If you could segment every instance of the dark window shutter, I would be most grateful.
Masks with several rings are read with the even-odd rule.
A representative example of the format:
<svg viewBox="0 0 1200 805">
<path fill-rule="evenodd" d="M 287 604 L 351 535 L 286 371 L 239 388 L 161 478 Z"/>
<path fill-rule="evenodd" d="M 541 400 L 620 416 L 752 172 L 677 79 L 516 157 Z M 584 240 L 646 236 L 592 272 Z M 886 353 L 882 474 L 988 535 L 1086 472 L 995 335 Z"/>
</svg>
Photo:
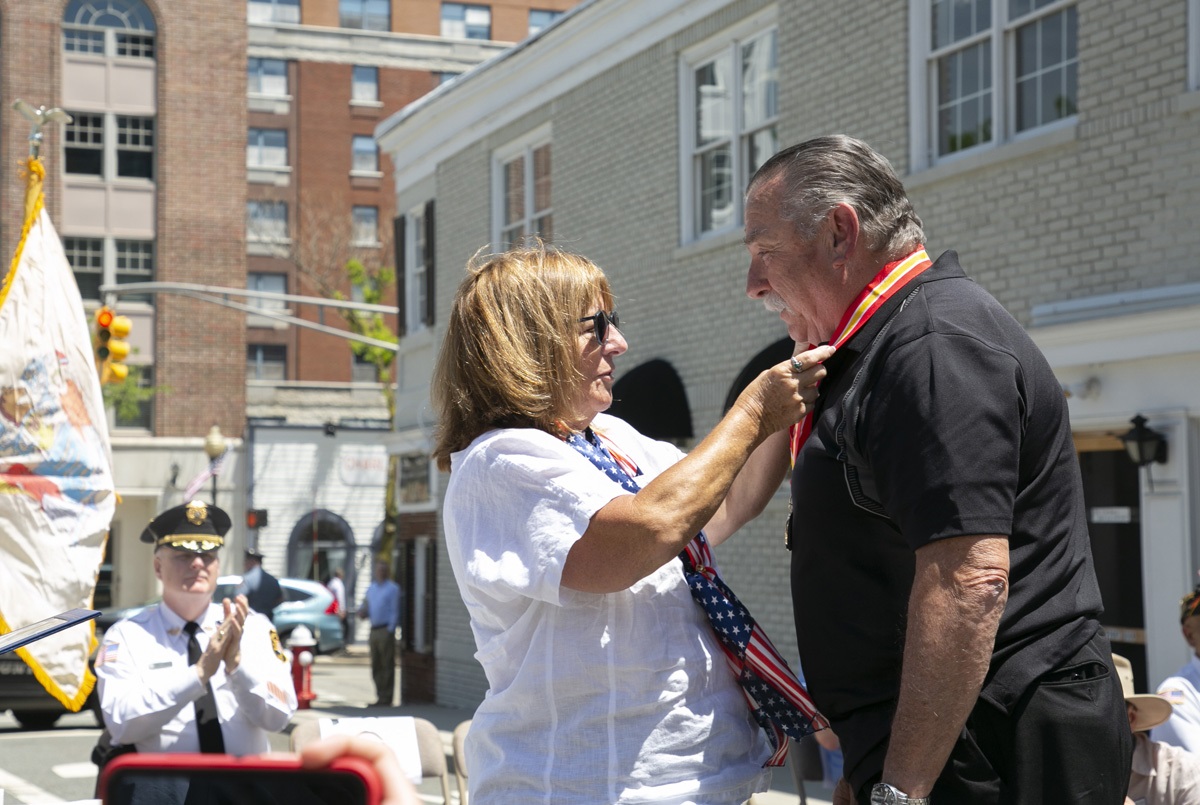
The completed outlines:
<svg viewBox="0 0 1200 805">
<path fill-rule="evenodd" d="M 425 231 L 425 254 L 426 292 L 426 309 L 424 315 L 425 326 L 433 327 L 435 320 L 436 298 L 435 288 L 436 284 L 435 257 L 436 253 L 435 242 L 435 202 L 432 198 L 426 203 L 424 215 Z"/>
<path fill-rule="evenodd" d="M 406 272 L 405 265 L 406 243 L 406 216 L 402 214 L 393 218 L 393 238 L 397 295 L 397 304 L 399 312 L 397 326 L 397 337 L 403 337 L 406 333 L 407 328 L 406 311 Z"/>
</svg>

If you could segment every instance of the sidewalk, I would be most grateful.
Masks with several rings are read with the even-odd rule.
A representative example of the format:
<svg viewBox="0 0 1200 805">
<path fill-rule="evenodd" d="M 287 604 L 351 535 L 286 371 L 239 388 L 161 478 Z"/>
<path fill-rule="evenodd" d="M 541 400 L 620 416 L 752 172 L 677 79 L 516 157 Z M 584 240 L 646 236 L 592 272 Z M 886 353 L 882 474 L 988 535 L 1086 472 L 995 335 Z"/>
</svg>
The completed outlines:
<svg viewBox="0 0 1200 805">
<path fill-rule="evenodd" d="M 343 652 L 336 655 L 320 655 L 314 659 L 314 689 L 318 695 L 311 708 L 297 711 L 287 731 L 304 722 L 324 718 L 355 717 L 378 717 L 392 715 L 412 716 L 427 719 L 439 729 L 452 770 L 452 732 L 458 724 L 472 717 L 474 708 L 457 708 L 423 703 L 403 704 L 396 707 L 370 707 L 370 692 L 364 685 L 360 692 L 348 691 L 344 685 L 338 685 L 336 690 L 323 690 L 322 685 L 333 687 L 334 680 L 325 674 L 343 666 L 369 666 L 369 652 L 365 644 L 352 644 Z M 800 801 L 790 770 L 786 766 L 773 771 L 771 790 L 754 796 L 751 801 L 752 805 L 799 805 Z M 831 791 L 817 783 L 809 783 L 806 787 L 808 805 L 830 805 Z M 436 783 L 432 788 L 427 781 L 421 785 L 422 799 L 427 802 L 441 802 Z M 457 791 L 452 798 L 457 802 Z"/>
</svg>

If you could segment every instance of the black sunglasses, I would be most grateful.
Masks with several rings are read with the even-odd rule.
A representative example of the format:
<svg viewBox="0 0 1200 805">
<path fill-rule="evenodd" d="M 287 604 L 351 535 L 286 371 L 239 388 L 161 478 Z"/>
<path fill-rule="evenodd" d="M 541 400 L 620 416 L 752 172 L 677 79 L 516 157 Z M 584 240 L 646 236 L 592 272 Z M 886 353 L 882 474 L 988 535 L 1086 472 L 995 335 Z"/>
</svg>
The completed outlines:
<svg viewBox="0 0 1200 805">
<path fill-rule="evenodd" d="M 619 317 L 616 311 L 608 312 L 602 310 L 591 316 L 582 317 L 578 320 L 580 323 L 589 321 L 593 323 L 594 331 L 598 342 L 601 344 L 605 343 L 609 325 L 610 324 L 615 327 L 619 327 Z"/>
</svg>

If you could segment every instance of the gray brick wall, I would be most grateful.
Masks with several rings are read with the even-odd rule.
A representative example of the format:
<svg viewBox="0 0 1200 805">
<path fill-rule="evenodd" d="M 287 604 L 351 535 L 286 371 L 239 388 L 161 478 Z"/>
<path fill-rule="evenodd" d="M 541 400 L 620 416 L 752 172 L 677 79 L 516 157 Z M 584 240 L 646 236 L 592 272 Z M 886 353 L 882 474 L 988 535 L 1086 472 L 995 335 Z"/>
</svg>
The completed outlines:
<svg viewBox="0 0 1200 805">
<path fill-rule="evenodd" d="M 778 3 L 781 145 L 822 134 L 842 131 L 864 138 L 888 156 L 907 180 L 933 254 L 957 248 L 967 270 L 1025 324 L 1032 305 L 1100 294 L 1200 281 L 1200 228 L 1190 222 L 1200 198 L 1200 153 L 1195 100 L 1182 100 L 1186 91 L 1186 4 L 1175 0 L 1082 0 L 1079 4 L 1079 114 L 1074 136 L 997 148 L 989 159 L 963 159 L 958 168 L 911 173 L 908 4 L 851 0 L 835 14 L 813 14 L 811 4 Z M 620 372 L 659 356 L 673 363 L 687 388 L 696 434 L 703 435 L 718 421 L 729 386 L 749 358 L 786 333 L 779 322 L 743 296 L 747 260 L 739 235 L 679 248 L 679 54 L 768 5 L 744 0 L 632 58 L 442 163 L 438 169 L 438 305 L 445 312 L 467 256 L 488 240 L 490 152 L 548 120 L 553 121 L 555 230 L 557 243 L 595 259 L 613 282 L 630 350 L 617 363 Z M 726 576 L 789 659 L 796 654 L 782 526 L 788 502 L 781 490 L 764 515 L 717 552 Z M 485 684 L 473 657 L 474 642 L 447 562 L 439 578 L 439 700 L 466 705 L 482 696 Z"/>
</svg>

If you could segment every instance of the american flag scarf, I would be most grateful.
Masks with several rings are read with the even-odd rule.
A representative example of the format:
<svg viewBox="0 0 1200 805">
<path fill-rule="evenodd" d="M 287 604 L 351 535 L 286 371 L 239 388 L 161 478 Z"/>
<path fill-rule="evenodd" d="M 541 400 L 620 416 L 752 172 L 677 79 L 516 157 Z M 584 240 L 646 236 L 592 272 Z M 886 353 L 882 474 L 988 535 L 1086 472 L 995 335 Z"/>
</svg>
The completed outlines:
<svg viewBox="0 0 1200 805">
<path fill-rule="evenodd" d="M 828 722 L 816 709 L 803 686 L 746 608 L 718 575 L 712 553 L 704 534 L 700 531 L 679 555 L 687 582 L 694 599 L 706 612 L 715 635 L 740 686 L 752 715 L 765 731 L 774 752 L 764 766 L 781 766 L 787 758 L 789 736 L 797 740 L 817 730 L 828 727 Z M 599 434 L 589 428 L 584 434 L 570 433 L 566 438 L 567 443 L 587 458 L 608 477 L 635 495 L 641 488 L 632 477 L 641 471 L 607 439 L 602 443 Z"/>
</svg>

